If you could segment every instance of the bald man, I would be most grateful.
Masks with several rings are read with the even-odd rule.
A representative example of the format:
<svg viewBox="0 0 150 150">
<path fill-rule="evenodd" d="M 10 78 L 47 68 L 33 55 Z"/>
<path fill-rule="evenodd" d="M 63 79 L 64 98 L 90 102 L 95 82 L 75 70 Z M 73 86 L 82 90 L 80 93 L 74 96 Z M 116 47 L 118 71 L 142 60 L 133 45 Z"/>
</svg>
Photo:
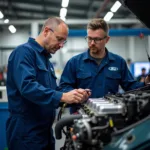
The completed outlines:
<svg viewBox="0 0 150 150">
<path fill-rule="evenodd" d="M 66 41 L 68 34 L 68 26 L 61 19 L 56 17 L 53 17 L 46 20 L 39 35 L 36 39 L 29 38 L 28 42 L 17 47 L 11 54 L 8 61 L 7 84 L 7 90 L 9 109 L 10 115 L 7 121 L 6 126 L 7 138 L 7 142 L 9 150 L 55 150 L 55 141 L 53 135 L 52 126 L 55 116 L 55 110 L 58 106 L 60 101 L 68 103 L 80 103 L 87 99 L 90 94 L 83 89 L 76 89 L 66 93 L 56 91 L 56 78 L 53 66 L 49 59 L 51 58 L 51 54 L 55 54 L 56 51 L 63 47 Z"/>
</svg>

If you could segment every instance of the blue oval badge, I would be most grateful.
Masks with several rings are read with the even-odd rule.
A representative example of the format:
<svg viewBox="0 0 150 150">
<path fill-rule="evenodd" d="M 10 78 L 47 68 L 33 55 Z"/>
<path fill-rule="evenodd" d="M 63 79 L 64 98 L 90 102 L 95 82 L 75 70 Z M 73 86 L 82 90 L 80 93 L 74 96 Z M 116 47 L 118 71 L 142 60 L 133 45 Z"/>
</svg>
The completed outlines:
<svg viewBox="0 0 150 150">
<path fill-rule="evenodd" d="M 118 71 L 118 68 L 116 67 L 109 67 L 108 69 L 111 71 Z"/>
</svg>

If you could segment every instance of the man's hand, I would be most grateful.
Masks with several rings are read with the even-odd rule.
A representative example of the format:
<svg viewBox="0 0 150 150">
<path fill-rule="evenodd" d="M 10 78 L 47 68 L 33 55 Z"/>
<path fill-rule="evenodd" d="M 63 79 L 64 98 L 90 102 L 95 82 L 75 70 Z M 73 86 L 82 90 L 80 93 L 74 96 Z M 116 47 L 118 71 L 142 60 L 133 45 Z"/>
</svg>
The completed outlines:
<svg viewBox="0 0 150 150">
<path fill-rule="evenodd" d="M 81 89 L 77 89 L 78 93 L 82 94 L 83 96 L 82 101 L 81 99 L 81 103 L 87 100 L 91 94 L 91 90 L 89 89 L 83 89 L 79 88 Z"/>
<path fill-rule="evenodd" d="M 65 102 L 69 104 L 76 103 L 81 103 L 88 99 L 88 98 L 91 94 L 91 92 L 87 90 L 87 91 L 83 89 L 76 89 L 69 92 L 65 93 L 63 93 L 62 99 L 61 97 L 61 102 Z"/>
<path fill-rule="evenodd" d="M 147 77 L 146 75 L 145 81 L 145 85 L 148 84 L 150 84 L 150 75 L 148 75 Z"/>
</svg>

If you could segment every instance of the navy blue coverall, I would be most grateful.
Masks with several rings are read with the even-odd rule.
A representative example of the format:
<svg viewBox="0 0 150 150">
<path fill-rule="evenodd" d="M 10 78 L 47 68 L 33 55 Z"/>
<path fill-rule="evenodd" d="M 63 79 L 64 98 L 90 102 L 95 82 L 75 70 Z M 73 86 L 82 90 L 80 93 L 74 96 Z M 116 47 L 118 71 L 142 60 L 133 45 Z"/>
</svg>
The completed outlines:
<svg viewBox="0 0 150 150">
<path fill-rule="evenodd" d="M 47 54 L 43 47 L 40 46 L 33 38 L 29 38 L 28 42 L 24 44 L 17 47 L 11 54 L 9 58 L 8 65 L 7 89 L 8 99 L 8 104 L 9 108 L 10 116 L 7 121 L 6 125 L 6 129 L 7 141 L 9 150 L 55 150 L 55 141 L 53 135 L 52 126 L 55 116 L 55 110 L 58 106 L 63 92 L 55 91 L 56 87 L 56 78 L 53 66 L 52 65 L 49 60 L 51 54 Z"/>
<path fill-rule="evenodd" d="M 96 61 L 90 56 L 89 51 L 89 50 L 73 57 L 68 61 L 65 67 L 61 77 L 59 89 L 62 91 L 66 92 L 77 88 L 81 88 L 85 89 L 88 88 L 92 90 L 91 98 L 99 98 L 104 96 L 107 94 L 114 94 L 118 93 L 119 85 L 126 91 L 145 86 L 144 85 L 143 81 L 142 83 L 136 82 L 127 67 L 125 60 L 121 57 L 117 55 L 110 52 L 106 49 L 106 55 L 102 60 L 100 65 L 98 65 Z M 74 112 L 73 107 L 71 112 Z"/>
</svg>

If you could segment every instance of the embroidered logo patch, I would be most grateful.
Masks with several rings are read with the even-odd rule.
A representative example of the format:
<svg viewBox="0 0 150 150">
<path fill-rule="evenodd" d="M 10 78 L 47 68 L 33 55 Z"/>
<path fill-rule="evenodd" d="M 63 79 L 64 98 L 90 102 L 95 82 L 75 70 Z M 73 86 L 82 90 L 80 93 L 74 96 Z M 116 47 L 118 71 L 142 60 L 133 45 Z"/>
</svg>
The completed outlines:
<svg viewBox="0 0 150 150">
<path fill-rule="evenodd" d="M 108 69 L 111 71 L 118 71 L 118 68 L 116 67 L 109 67 Z"/>
</svg>

